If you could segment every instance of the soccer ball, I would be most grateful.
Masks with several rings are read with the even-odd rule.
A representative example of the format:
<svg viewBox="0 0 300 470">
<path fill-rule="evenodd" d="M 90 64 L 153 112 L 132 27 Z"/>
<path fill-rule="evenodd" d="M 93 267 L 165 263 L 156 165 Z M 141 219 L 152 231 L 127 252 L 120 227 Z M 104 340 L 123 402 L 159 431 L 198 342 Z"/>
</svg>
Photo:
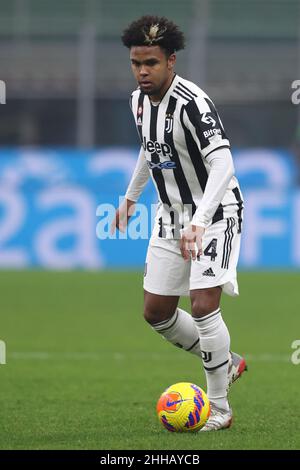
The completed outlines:
<svg viewBox="0 0 300 470">
<path fill-rule="evenodd" d="M 174 432 L 197 432 L 204 426 L 210 414 L 210 402 L 205 392 L 195 384 L 186 382 L 180 382 L 168 387 L 161 395 L 157 403 L 157 409 L 158 417 L 163 426 L 169 431 Z"/>
</svg>

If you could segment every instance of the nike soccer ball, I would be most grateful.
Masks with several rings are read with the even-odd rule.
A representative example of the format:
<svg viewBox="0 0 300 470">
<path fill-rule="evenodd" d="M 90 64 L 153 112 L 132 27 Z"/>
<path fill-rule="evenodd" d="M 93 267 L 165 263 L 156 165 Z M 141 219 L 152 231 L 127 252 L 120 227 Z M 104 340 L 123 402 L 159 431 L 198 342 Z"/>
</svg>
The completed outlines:
<svg viewBox="0 0 300 470">
<path fill-rule="evenodd" d="M 161 395 L 157 403 L 157 411 L 159 419 L 162 424 L 168 431 L 175 432 L 197 432 L 204 426 L 210 414 L 210 405 L 208 397 L 201 388 L 194 384 L 186 382 L 181 382 L 168 387 Z"/>
</svg>

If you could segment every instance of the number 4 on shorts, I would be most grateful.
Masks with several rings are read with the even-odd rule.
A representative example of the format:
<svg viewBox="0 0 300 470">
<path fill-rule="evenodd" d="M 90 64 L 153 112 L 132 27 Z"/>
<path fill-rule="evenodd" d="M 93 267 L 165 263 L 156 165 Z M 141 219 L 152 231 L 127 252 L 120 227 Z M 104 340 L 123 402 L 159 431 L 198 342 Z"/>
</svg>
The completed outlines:
<svg viewBox="0 0 300 470">
<path fill-rule="evenodd" d="M 216 247 L 217 249 L 217 239 L 215 238 L 213 238 L 211 242 L 209 244 L 204 251 L 204 255 L 209 256 L 210 256 L 211 261 L 215 261 L 215 260 L 217 256 Z"/>
</svg>

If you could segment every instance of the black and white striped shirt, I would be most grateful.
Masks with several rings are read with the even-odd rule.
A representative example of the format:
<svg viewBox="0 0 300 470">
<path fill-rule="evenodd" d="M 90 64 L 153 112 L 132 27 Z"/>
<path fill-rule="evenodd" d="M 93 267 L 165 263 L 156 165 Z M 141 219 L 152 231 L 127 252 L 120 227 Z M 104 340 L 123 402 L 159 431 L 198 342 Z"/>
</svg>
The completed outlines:
<svg viewBox="0 0 300 470">
<path fill-rule="evenodd" d="M 131 95 L 131 106 L 142 145 L 140 156 L 141 162 L 139 172 L 147 177 L 147 168 L 156 188 L 159 199 L 159 204 L 154 231 L 157 236 L 167 238 L 180 238 L 179 229 L 191 221 L 201 202 L 211 168 L 211 160 L 213 152 L 220 149 L 229 149 L 230 145 L 223 126 L 214 104 L 204 92 L 195 84 L 175 75 L 172 83 L 159 104 L 155 105 L 150 100 L 139 88 Z M 214 223 L 224 218 L 238 216 L 240 228 L 243 203 L 238 182 L 235 176 L 232 176 L 228 185 L 224 190 L 224 196 L 213 214 L 209 223 Z"/>
</svg>

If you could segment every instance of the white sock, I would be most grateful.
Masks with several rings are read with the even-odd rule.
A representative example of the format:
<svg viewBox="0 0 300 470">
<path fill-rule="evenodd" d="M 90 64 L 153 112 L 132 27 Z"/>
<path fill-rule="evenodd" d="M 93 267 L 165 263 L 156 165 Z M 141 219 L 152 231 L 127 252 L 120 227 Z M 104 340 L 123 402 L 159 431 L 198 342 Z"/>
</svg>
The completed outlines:
<svg viewBox="0 0 300 470">
<path fill-rule="evenodd" d="M 184 349 L 202 358 L 200 347 L 200 343 L 199 334 L 194 322 L 193 318 L 190 314 L 179 308 L 177 308 L 175 314 L 168 320 L 158 323 L 152 325 L 152 328 L 163 336 L 167 340 L 176 346 Z"/>
<path fill-rule="evenodd" d="M 230 338 L 228 330 L 223 320 L 220 309 L 217 310 L 201 318 L 193 318 L 199 334 L 201 345 L 203 365 L 205 370 L 207 385 L 207 395 L 211 402 L 221 409 L 228 410 L 229 408 L 227 396 L 228 377 L 227 379 L 229 355 L 230 343 Z"/>
</svg>

